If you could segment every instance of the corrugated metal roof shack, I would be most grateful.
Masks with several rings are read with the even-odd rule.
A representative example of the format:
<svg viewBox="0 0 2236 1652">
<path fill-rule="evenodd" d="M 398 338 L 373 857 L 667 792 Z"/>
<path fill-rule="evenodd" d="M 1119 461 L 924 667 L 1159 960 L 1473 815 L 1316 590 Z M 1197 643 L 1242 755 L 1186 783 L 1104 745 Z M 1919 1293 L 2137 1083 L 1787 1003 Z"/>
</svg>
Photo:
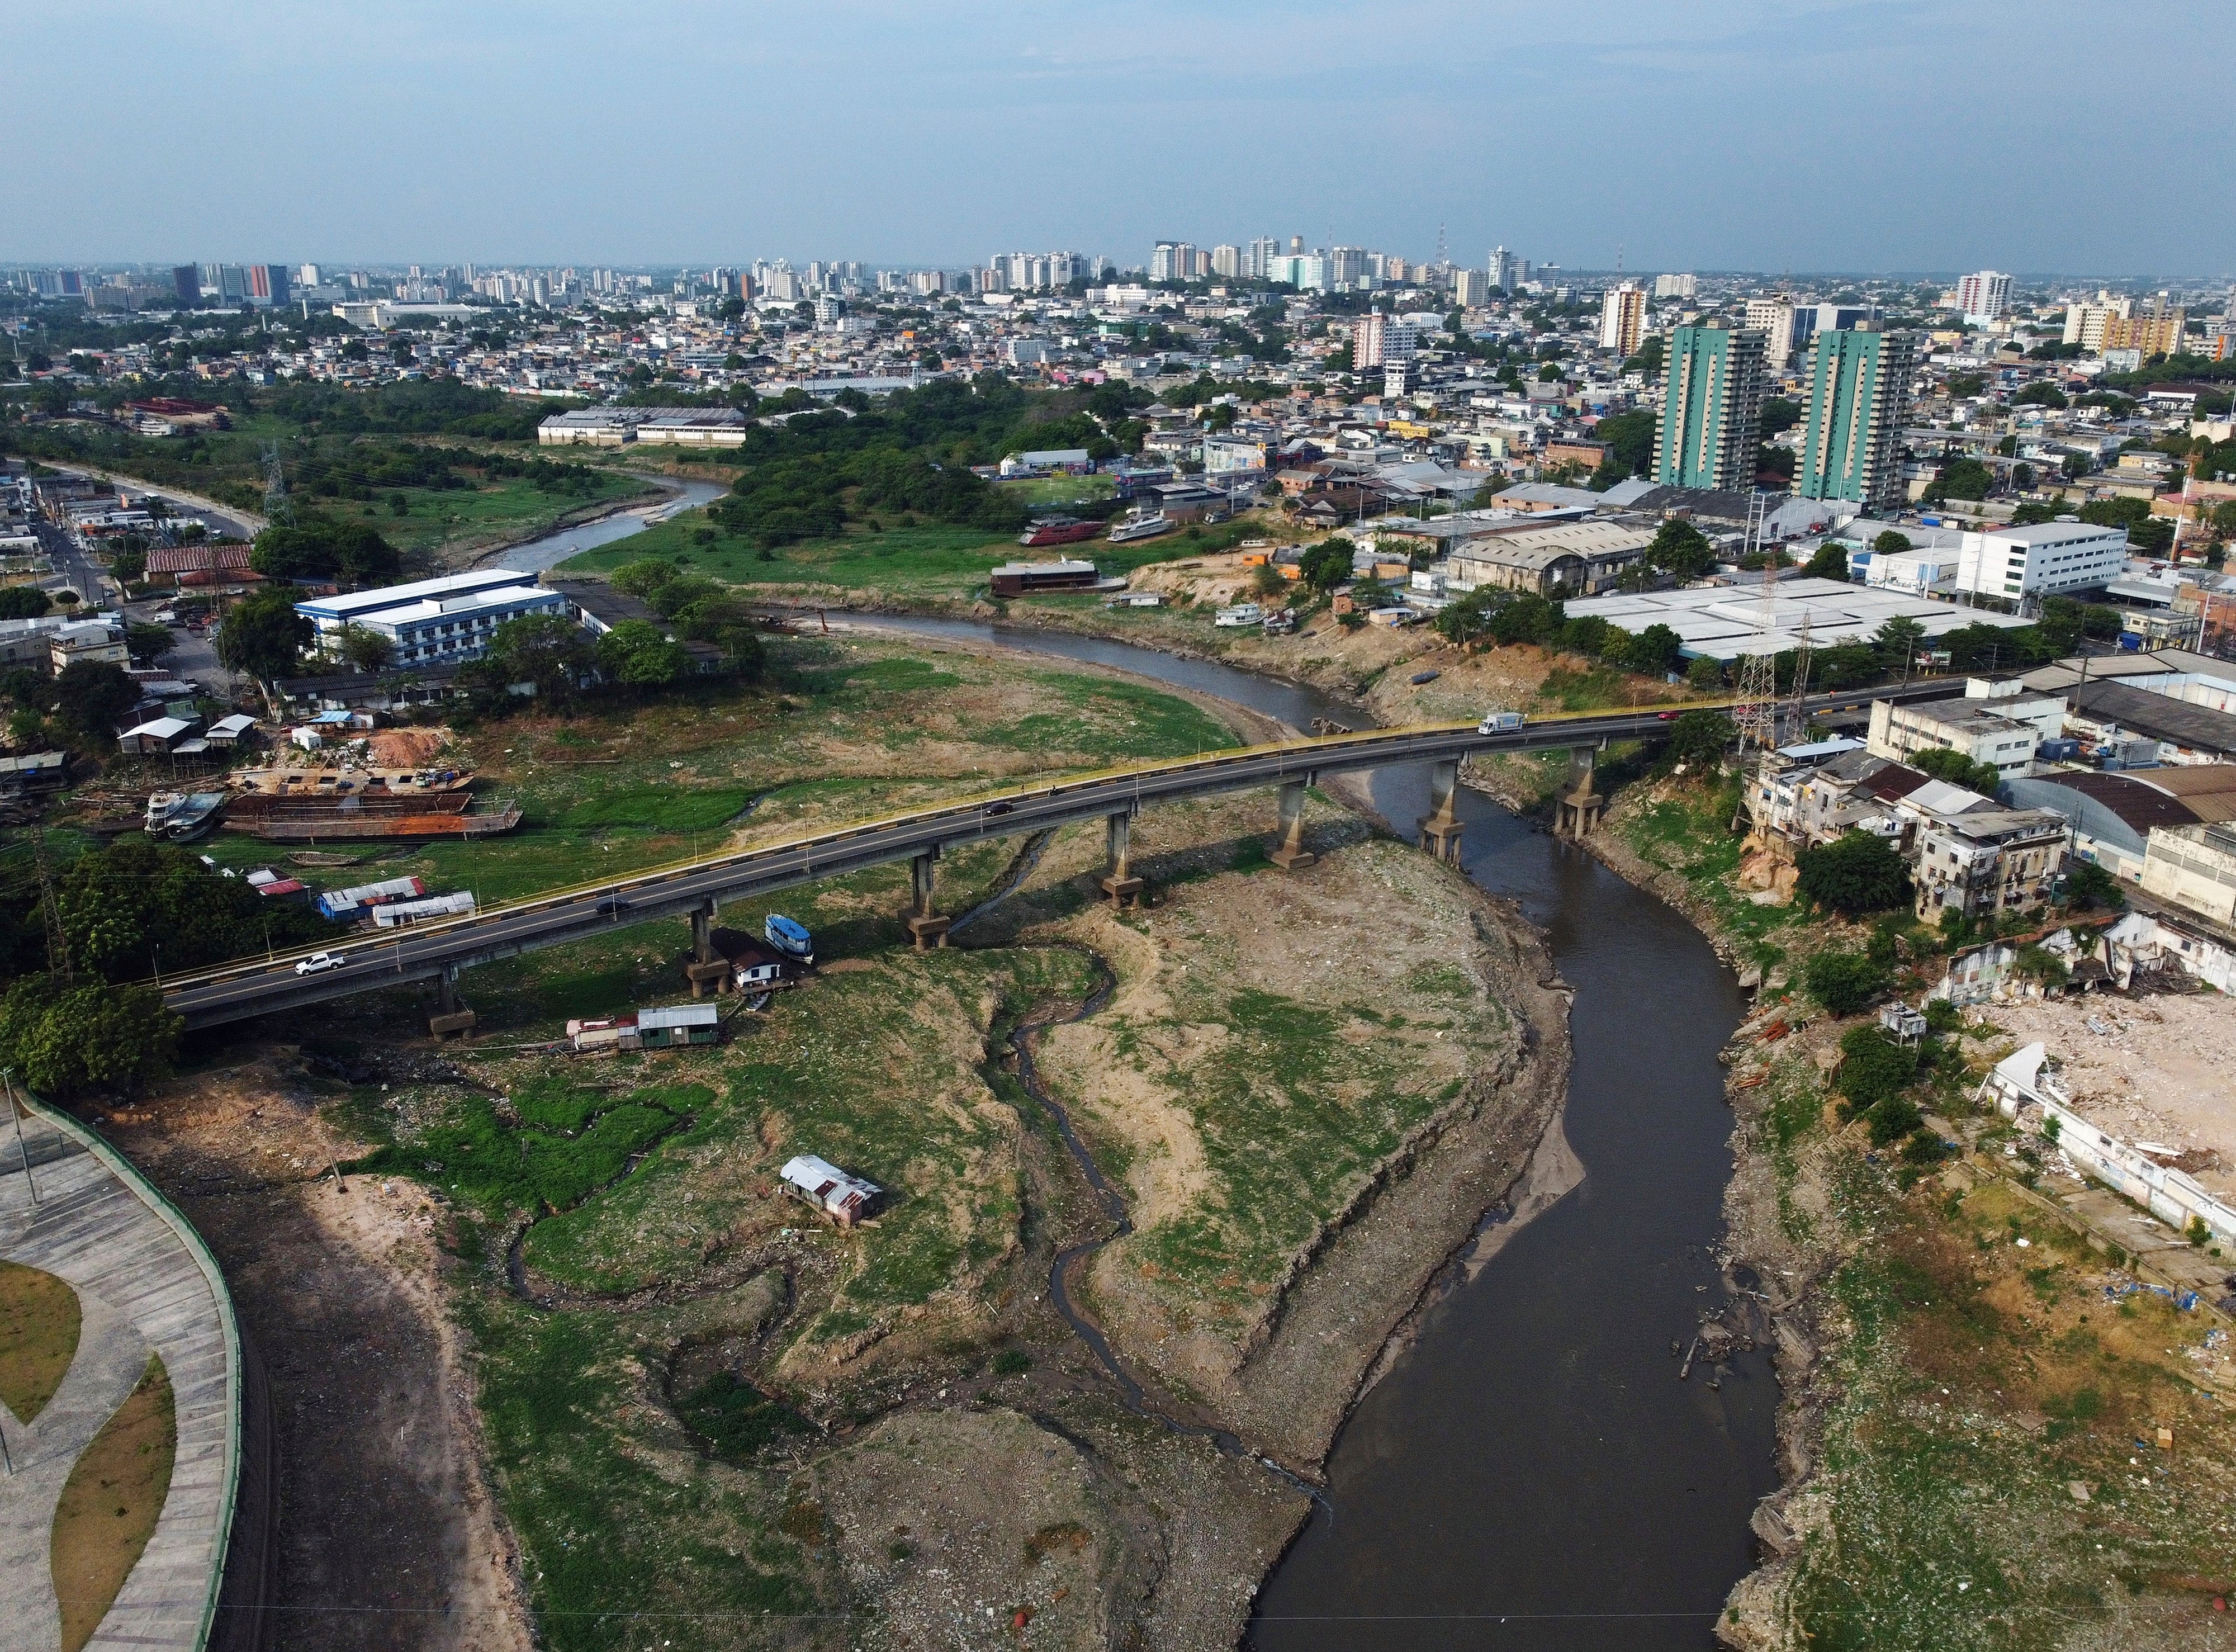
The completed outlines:
<svg viewBox="0 0 2236 1652">
<path fill-rule="evenodd" d="M 801 1155 L 789 1160 L 779 1172 L 787 1191 L 823 1212 L 841 1226 L 851 1227 L 870 1216 L 885 1190 L 863 1178 L 854 1176 L 814 1155 Z"/>
<path fill-rule="evenodd" d="M 641 1048 L 651 1049 L 714 1044 L 719 1041 L 720 1008 L 712 1003 L 639 1010 L 635 1020 Z"/>
</svg>

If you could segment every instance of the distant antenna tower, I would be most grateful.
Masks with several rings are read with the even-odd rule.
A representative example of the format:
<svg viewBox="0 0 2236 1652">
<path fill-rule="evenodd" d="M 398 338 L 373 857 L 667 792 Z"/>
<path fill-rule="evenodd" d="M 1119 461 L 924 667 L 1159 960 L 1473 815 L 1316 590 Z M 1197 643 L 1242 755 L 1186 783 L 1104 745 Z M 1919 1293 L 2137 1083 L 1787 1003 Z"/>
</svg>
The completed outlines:
<svg viewBox="0 0 2236 1652">
<path fill-rule="evenodd" d="M 1441 270 L 1450 268 L 1445 223 L 1440 221 L 1437 238 L 1437 267 Z"/>
<path fill-rule="evenodd" d="M 283 464 L 278 443 L 274 441 L 265 444 L 262 452 L 266 477 L 264 515 L 272 523 L 292 522 L 292 508 L 287 493 Z"/>
<path fill-rule="evenodd" d="M 1623 273 L 1624 262 L 1624 247 L 1622 243 L 1619 242 L 1615 272 L 1619 276 Z"/>
</svg>

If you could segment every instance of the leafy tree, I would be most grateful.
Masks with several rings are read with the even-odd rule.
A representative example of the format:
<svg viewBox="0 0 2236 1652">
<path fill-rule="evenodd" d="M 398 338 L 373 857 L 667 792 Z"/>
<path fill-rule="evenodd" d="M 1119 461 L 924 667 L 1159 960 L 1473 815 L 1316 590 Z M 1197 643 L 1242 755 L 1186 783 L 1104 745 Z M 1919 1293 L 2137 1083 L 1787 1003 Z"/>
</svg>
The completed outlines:
<svg viewBox="0 0 2236 1652">
<path fill-rule="evenodd" d="M 1763 440 L 1766 441 L 1792 428 L 1800 422 L 1803 411 L 1799 404 L 1788 398 L 1773 396 L 1765 398 L 1760 416 L 1760 433 Z"/>
<path fill-rule="evenodd" d="M 2114 876 L 2097 863 L 2080 860 L 2073 865 L 2066 878 L 2066 901 L 2068 905 L 2083 909 L 2102 906 L 2115 911 L 2126 906 L 2126 896 Z"/>
<path fill-rule="evenodd" d="M 2046 380 L 2033 382 L 2021 389 L 2012 398 L 2013 407 L 2040 406 L 2053 409 L 2064 409 L 2068 405 L 2067 397 L 2056 385 Z"/>
<path fill-rule="evenodd" d="M 1646 558 L 1653 566 L 1682 578 L 1695 578 L 1708 571 L 1714 563 L 1713 548 L 1706 536 L 1688 521 L 1672 517 L 1662 523 L 1647 550 Z"/>
<path fill-rule="evenodd" d="M 378 632 L 352 624 L 345 624 L 340 639 L 340 648 L 343 657 L 359 670 L 367 673 L 377 673 L 386 668 L 392 655 L 393 645 L 390 639 Z"/>
<path fill-rule="evenodd" d="M 128 584 L 139 580 L 144 576 L 147 560 L 145 542 L 137 536 L 128 535 L 121 536 L 110 557 L 110 570 L 120 582 Z"/>
<path fill-rule="evenodd" d="M 1964 787 L 1992 798 L 2001 782 L 2000 772 L 1992 765 L 1976 761 L 1955 750 L 1937 748 L 1913 752 L 1906 760 L 1909 765 L 1940 780 Z"/>
<path fill-rule="evenodd" d="M 1713 692 L 1724 688 L 1724 675 L 1720 662 L 1703 655 L 1691 661 L 1687 668 L 1686 675 L 1687 684 L 1698 691 Z"/>
<path fill-rule="evenodd" d="M 1702 709 L 1682 713 L 1672 726 L 1666 754 L 1672 761 L 1681 761 L 1692 768 L 1712 767 L 1718 764 L 1737 734 L 1733 721 L 1719 711 Z"/>
<path fill-rule="evenodd" d="M 1850 578 L 1851 566 L 1849 552 L 1845 547 L 1835 542 L 1827 542 L 1818 547 L 1804 569 L 1805 576 L 1846 582 Z"/>
<path fill-rule="evenodd" d="M 1595 438 L 1608 444 L 1615 462 L 1620 464 L 1626 476 L 1644 476 L 1651 471 L 1656 433 L 1656 415 L 1652 408 L 1641 408 L 1601 419 L 1593 430 Z"/>
<path fill-rule="evenodd" d="M 67 664 L 54 681 L 54 701 L 62 726 L 89 742 L 97 744 L 113 741 L 115 723 L 133 709 L 141 697 L 137 688 L 122 668 L 111 662 L 79 660 Z"/>
<path fill-rule="evenodd" d="M 163 972 L 197 968 L 280 945 L 322 938 L 331 927 L 307 907 L 283 907 L 277 911 L 243 880 L 221 876 L 186 849 L 130 833 L 74 863 L 57 885 L 57 898 L 65 940 L 76 966 L 116 983 L 145 977 L 155 971 L 158 947 Z"/>
<path fill-rule="evenodd" d="M 1943 464 L 1934 479 L 1928 485 L 1924 497 L 1927 503 L 1937 503 L 1950 499 L 1976 501 L 1984 499 L 1994 485 L 1994 473 L 1981 461 L 1966 457 L 1955 459 Z"/>
<path fill-rule="evenodd" d="M 2125 496 L 2088 501 L 2077 512 L 2081 521 L 2094 525 L 2124 528 L 2127 532 L 2131 548 L 2145 556 L 2160 555 L 2172 547 L 2174 523 L 2154 516 L 2147 501 Z"/>
<path fill-rule="evenodd" d="M 341 521 L 307 513 L 295 523 L 274 524 L 256 536 L 250 560 L 253 570 L 271 579 L 326 578 L 357 585 L 371 585 L 394 579 L 401 570 L 400 555 L 372 525 L 362 521 Z"/>
<path fill-rule="evenodd" d="M 557 614 L 523 615 L 502 623 L 494 630 L 484 662 L 497 688 L 522 681 L 533 684 L 538 700 L 549 705 L 565 706 L 572 701 L 577 684 L 598 662 L 593 645 L 580 626 Z"/>
<path fill-rule="evenodd" d="M 1869 1112 L 1900 1095 L 1916 1077 L 1920 1058 L 1918 1047 L 1898 1044 L 1886 1038 L 1874 1024 L 1851 1028 L 1841 1038 L 1843 1059 L 1838 1076 L 1841 1091 L 1856 1112 Z"/>
<path fill-rule="evenodd" d="M 623 621 L 597 640 L 596 651 L 600 668 L 613 681 L 629 687 L 649 688 L 664 686 L 686 679 L 693 671 L 692 657 L 681 643 L 671 640 L 656 627 L 644 621 Z"/>
<path fill-rule="evenodd" d="M 1884 655 L 1899 663 L 1913 659 L 1925 635 L 1924 625 L 1915 619 L 1897 615 L 1884 622 L 1873 635 L 1873 644 Z"/>
<path fill-rule="evenodd" d="M 1634 670 L 1660 676 L 1675 669 L 1680 656 L 1681 639 L 1670 626 L 1656 623 L 1631 636 L 1626 652 L 1626 662 Z"/>
<path fill-rule="evenodd" d="M 1844 1017 L 1858 1013 L 1885 990 L 1891 976 L 1884 966 L 1863 951 L 1827 948 L 1812 956 L 1804 967 L 1804 979 L 1810 993 L 1830 1014 Z"/>
<path fill-rule="evenodd" d="M 19 980 L 0 1001 L 0 1059 L 35 1091 L 59 1100 L 96 1090 L 130 1096 L 142 1082 L 168 1070 L 184 1023 L 165 1007 L 160 990 L 153 986 L 65 985 L 58 976 L 39 974 Z"/>
<path fill-rule="evenodd" d="M 1306 550 L 1300 555 L 1299 563 L 1302 582 L 1315 591 L 1326 592 L 1351 577 L 1352 550 L 1350 541 L 1332 537 Z"/>
<path fill-rule="evenodd" d="M 1830 843 L 1803 849 L 1797 858 L 1797 888 L 1801 895 L 1816 905 L 1851 917 L 1900 907 L 1909 902 L 1910 882 L 1908 872 L 1897 852 L 1884 839 L 1867 833 L 1851 832 Z"/>
<path fill-rule="evenodd" d="M 265 681 L 293 672 L 302 653 L 316 641 L 316 625 L 295 610 L 293 589 L 285 586 L 271 586 L 253 592 L 227 612 L 219 626 L 215 650 L 220 665 Z"/>
<path fill-rule="evenodd" d="M 1913 543 L 1907 536 L 1897 530 L 1890 529 L 1883 531 L 1875 537 L 1871 548 L 1873 551 L 1881 554 L 1898 554 L 1914 550 Z"/>
<path fill-rule="evenodd" d="M 177 639 L 167 626 L 134 621 L 127 625 L 125 642 L 128 654 L 135 665 L 145 668 L 151 667 L 176 650 Z"/>
<path fill-rule="evenodd" d="M 51 610 L 53 603 L 45 592 L 34 586 L 18 585 L 0 589 L 0 620 L 8 620 L 41 617 Z"/>
</svg>

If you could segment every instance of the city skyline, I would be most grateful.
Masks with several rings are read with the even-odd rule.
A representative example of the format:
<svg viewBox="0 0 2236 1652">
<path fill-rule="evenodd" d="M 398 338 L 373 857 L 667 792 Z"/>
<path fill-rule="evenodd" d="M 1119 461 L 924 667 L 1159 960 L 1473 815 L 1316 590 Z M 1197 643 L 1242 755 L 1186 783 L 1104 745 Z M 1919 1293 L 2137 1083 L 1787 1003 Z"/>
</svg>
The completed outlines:
<svg viewBox="0 0 2236 1652">
<path fill-rule="evenodd" d="M 1684 21 L 1628 5 L 1573 19 L 1491 7 L 1461 23 L 1420 7 L 1239 8 L 1200 18 L 1168 5 L 1086 18 L 998 5 L 937 20 L 875 3 L 740 18 L 646 10 L 609 16 L 498 5 L 463 15 L 410 7 L 362 19 L 304 4 L 255 16 L 122 3 L 16 21 L 26 127 L 71 133 L 5 186 L 10 258 L 97 263 L 177 257 L 668 267 L 833 254 L 895 267 L 959 267 L 1003 246 L 1074 247 L 1135 267 L 1159 238 L 1211 244 L 1269 234 L 1433 257 L 1440 229 L 1455 265 L 1476 267 L 1494 243 L 1568 268 L 1942 274 L 1985 266 L 2034 275 L 2209 277 L 2236 265 L 2236 227 L 2194 206 L 2194 171 L 2165 161 L 2225 150 L 2207 82 L 2236 34 L 2226 15 L 2174 3 L 2075 54 L 2086 13 L 2052 0 L 2021 30 L 1937 0 L 1783 8 L 1727 0 Z M 165 136 L 195 106 L 208 111 L 207 146 Z M 1251 164 L 1286 133 L 1296 147 L 1288 165 Z M 2146 125 L 2127 113 L 2147 73 L 2154 116 Z M 117 99 L 118 77 L 176 94 Z M 1982 76 L 2029 95 L 1983 98 Z M 2077 212 L 2075 202 L 2109 200 L 2121 213 Z"/>
</svg>

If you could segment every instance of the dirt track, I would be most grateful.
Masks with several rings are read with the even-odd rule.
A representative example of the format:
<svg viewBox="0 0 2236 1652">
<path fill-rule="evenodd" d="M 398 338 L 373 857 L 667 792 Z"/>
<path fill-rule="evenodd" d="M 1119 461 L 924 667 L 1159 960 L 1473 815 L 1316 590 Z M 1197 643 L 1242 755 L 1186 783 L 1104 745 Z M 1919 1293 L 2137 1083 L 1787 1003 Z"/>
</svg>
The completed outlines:
<svg viewBox="0 0 2236 1652">
<path fill-rule="evenodd" d="M 457 1366 L 455 1337 L 437 1304 L 435 1225 L 443 1214 L 415 1185 L 317 1175 L 357 1149 L 316 1115 L 293 1053 L 277 1049 L 220 1075 L 173 1082 L 105 1129 L 199 1228 L 226 1271 L 240 1320 L 266 1366 L 279 1471 L 277 1576 L 266 1649 L 424 1649 L 426 1652 L 523 1652 L 531 1644 L 516 1582 L 513 1550 L 482 1478 L 469 1382 Z"/>
</svg>

